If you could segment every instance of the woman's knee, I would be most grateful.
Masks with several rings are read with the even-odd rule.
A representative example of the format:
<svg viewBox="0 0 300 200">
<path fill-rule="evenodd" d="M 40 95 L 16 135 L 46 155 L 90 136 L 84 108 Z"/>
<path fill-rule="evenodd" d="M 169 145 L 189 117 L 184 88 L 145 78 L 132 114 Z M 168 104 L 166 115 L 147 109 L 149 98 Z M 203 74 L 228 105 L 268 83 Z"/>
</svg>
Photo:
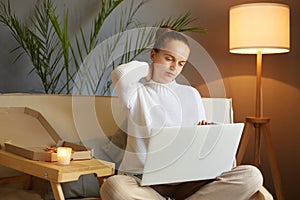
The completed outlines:
<svg viewBox="0 0 300 200">
<path fill-rule="evenodd" d="M 120 182 L 122 178 L 120 175 L 110 176 L 101 186 L 100 189 L 100 195 L 103 200 L 108 200 L 119 199 L 123 198 L 125 196 L 123 192 L 121 192 L 125 190 L 122 188 L 122 184 L 120 184 Z M 121 195 L 121 198 L 119 196 L 117 195 Z"/>
<path fill-rule="evenodd" d="M 243 174 L 241 178 L 244 183 L 245 186 L 250 188 L 258 190 L 262 187 L 263 183 L 263 177 L 261 172 L 257 167 L 250 165 L 242 165 L 237 167 L 238 170 L 242 170 L 242 173 L 240 174 Z"/>
</svg>

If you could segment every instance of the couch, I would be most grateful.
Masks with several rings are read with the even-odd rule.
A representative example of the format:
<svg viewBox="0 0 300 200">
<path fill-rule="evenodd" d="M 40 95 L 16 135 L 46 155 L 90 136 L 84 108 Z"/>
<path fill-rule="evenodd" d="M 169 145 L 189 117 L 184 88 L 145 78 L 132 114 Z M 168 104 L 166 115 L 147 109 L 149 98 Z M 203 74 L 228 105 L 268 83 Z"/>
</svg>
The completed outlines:
<svg viewBox="0 0 300 200">
<path fill-rule="evenodd" d="M 118 165 L 121 160 L 126 141 L 126 135 L 124 138 L 124 131 L 126 128 L 126 111 L 120 106 L 116 97 L 94 96 L 47 95 L 45 94 L 0 94 L 0 107 L 27 107 L 39 111 L 53 127 L 63 140 L 82 144 L 94 149 L 94 153 L 96 158 L 114 162 Z M 225 98 L 203 98 L 208 121 L 227 123 L 233 123 L 233 117 L 232 100 Z M 63 185 L 65 196 L 69 198 L 92 198 L 92 196 L 98 196 L 99 187 L 97 180 L 92 176 L 86 176 L 81 178 L 78 182 Z M 6 199 L 12 199 L 20 193 L 23 195 L 33 195 L 31 199 L 41 199 L 41 196 L 51 199 L 51 188 L 45 181 L 33 178 L 30 184 L 30 192 L 22 190 L 11 185 L 7 186 L 7 190 L 1 189 L 0 196 L 7 195 Z M 0 145 L 8 140 L 22 144 L 22 142 L 31 142 L 33 146 L 40 143 L 29 135 L 10 136 L 2 132 L 0 134 Z M 9 183 L 10 177 L 22 176 L 22 174 L 0 166 L 0 184 Z M 263 186 L 260 191 L 250 199 L 263 200 L 273 200 L 272 196 Z M 90 185 L 88 190 L 86 184 Z"/>
</svg>

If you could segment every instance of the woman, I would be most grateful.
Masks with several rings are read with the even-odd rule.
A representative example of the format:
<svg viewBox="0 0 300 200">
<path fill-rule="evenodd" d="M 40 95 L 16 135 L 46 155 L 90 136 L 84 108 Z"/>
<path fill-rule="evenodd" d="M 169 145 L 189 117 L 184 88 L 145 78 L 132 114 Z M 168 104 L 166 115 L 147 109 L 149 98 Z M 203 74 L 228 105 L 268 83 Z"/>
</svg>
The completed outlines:
<svg viewBox="0 0 300 200">
<path fill-rule="evenodd" d="M 262 185 L 262 176 L 258 169 L 252 166 L 240 166 L 222 174 L 214 180 L 199 181 L 143 187 L 131 176 L 134 174 L 142 174 L 143 170 L 148 141 L 151 136 L 152 127 L 207 125 L 204 110 L 200 95 L 195 88 L 189 86 L 177 84 L 175 79 L 181 72 L 188 59 L 190 52 L 188 41 L 183 35 L 168 28 L 161 28 L 157 33 L 155 45 L 151 51 L 150 57 L 153 62 L 149 64 L 144 62 L 134 61 L 117 67 L 112 73 L 112 80 L 121 102 L 128 110 L 128 127 L 127 132 L 128 136 L 126 150 L 119 170 L 119 174 L 108 178 L 101 188 L 101 196 L 103 200 L 116 200 L 147 199 L 151 200 L 160 199 L 203 199 L 218 200 L 223 199 L 238 200 L 249 199 Z"/>
</svg>

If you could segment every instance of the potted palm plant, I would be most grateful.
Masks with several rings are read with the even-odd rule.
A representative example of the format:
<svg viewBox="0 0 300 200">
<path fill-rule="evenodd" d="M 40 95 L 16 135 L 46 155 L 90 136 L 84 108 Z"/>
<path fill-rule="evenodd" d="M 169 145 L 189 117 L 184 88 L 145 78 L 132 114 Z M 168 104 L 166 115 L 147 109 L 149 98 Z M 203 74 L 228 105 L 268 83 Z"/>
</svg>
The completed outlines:
<svg viewBox="0 0 300 200">
<path fill-rule="evenodd" d="M 58 93 L 71 94 L 75 87 L 79 94 L 83 94 L 83 86 L 88 89 L 87 94 L 108 95 L 110 95 L 110 86 L 111 82 L 108 75 L 113 68 L 123 62 L 127 62 L 135 58 L 146 50 L 153 41 L 153 32 L 149 32 L 148 25 L 137 21 L 135 17 L 138 10 L 150 0 L 135 1 L 131 0 L 129 6 L 120 8 L 124 0 L 99 0 L 100 8 L 95 19 L 91 22 L 89 31 L 79 26 L 79 33 L 74 37 L 70 37 L 69 28 L 69 17 L 67 8 L 63 11 L 63 16 L 59 16 L 56 11 L 56 4 L 51 0 L 45 0 L 39 5 L 35 7 L 33 16 L 31 20 L 33 26 L 30 26 L 20 20 L 13 11 L 9 0 L 5 3 L 1 1 L 0 6 L 0 22 L 8 27 L 12 35 L 17 42 L 17 47 L 12 50 L 16 55 L 16 61 L 24 54 L 29 57 L 32 64 L 32 68 L 31 72 L 35 72 L 42 81 L 44 93 Z M 104 23 L 116 9 L 121 9 L 121 13 L 114 28 L 113 34 L 115 35 L 135 28 L 139 31 L 135 39 L 128 37 L 123 47 L 125 52 L 116 60 L 111 61 L 111 54 L 119 47 L 120 37 L 116 36 L 106 47 L 104 52 L 102 53 L 101 62 L 104 67 L 91 70 L 86 68 L 87 58 L 98 45 L 110 37 L 100 39 L 100 35 Z M 172 18 L 164 19 L 151 26 L 158 27 L 161 25 L 167 25 L 172 27 L 178 31 L 187 31 L 192 32 L 205 33 L 205 30 L 201 28 L 186 28 L 196 19 L 188 12 L 177 18 Z M 127 50 L 135 44 L 134 51 Z"/>
</svg>

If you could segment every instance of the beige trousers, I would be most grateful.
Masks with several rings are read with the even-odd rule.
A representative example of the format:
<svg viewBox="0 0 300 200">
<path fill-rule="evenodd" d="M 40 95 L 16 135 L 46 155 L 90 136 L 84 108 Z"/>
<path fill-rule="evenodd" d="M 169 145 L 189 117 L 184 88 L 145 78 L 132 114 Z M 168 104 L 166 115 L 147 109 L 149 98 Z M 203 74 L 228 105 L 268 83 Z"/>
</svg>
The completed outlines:
<svg viewBox="0 0 300 200">
<path fill-rule="evenodd" d="M 262 175 L 260 171 L 255 167 L 250 165 L 242 165 L 234 168 L 230 171 L 223 173 L 213 181 L 206 184 L 199 189 L 195 192 L 185 199 L 188 200 L 249 200 L 251 196 L 255 193 L 261 188 L 263 181 Z M 107 179 L 101 187 L 100 192 L 102 200 L 164 200 L 169 198 L 161 195 L 156 190 L 151 187 L 143 187 L 138 184 L 135 179 L 129 176 L 123 175 L 116 175 Z M 184 189 L 188 194 L 190 189 L 190 188 L 194 188 L 189 186 Z M 178 190 L 175 186 L 173 193 L 174 195 Z M 170 199 L 174 198 L 171 193 Z M 175 200 L 180 199 L 175 197 Z"/>
</svg>

